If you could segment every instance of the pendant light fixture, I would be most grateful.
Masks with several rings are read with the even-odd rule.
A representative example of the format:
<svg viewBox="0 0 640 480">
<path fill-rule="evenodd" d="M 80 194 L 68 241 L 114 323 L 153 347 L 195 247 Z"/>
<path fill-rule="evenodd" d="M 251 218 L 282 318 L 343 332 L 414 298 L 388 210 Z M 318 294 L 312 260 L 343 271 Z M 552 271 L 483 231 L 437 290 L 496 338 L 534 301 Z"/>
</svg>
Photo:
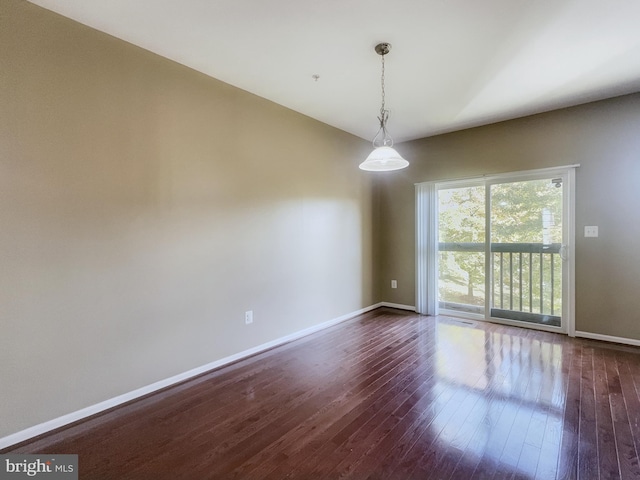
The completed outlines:
<svg viewBox="0 0 640 480">
<path fill-rule="evenodd" d="M 382 60 L 381 91 L 382 102 L 379 117 L 380 127 L 373 141 L 374 150 L 358 168 L 369 171 L 389 171 L 401 169 L 408 166 L 409 162 L 402 157 L 393 147 L 393 141 L 387 130 L 386 125 L 389 115 L 389 111 L 385 109 L 385 55 L 389 53 L 391 46 L 389 43 L 380 43 L 375 48 L 375 52 L 381 56 Z"/>
</svg>

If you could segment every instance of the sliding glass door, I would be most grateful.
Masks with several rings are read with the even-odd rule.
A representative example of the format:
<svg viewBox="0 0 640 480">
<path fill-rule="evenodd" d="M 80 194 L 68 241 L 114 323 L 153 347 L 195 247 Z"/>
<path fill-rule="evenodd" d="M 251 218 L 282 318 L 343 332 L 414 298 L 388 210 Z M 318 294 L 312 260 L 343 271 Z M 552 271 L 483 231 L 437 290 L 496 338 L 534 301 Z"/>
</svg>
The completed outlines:
<svg viewBox="0 0 640 480">
<path fill-rule="evenodd" d="M 418 226 L 418 304 L 431 297 L 437 298 L 425 313 L 443 313 L 564 332 L 573 328 L 566 323 L 568 313 L 572 314 L 572 291 L 573 265 L 569 247 L 573 243 L 571 191 L 574 169 L 555 169 L 549 171 L 506 175 L 469 181 L 423 184 L 417 186 Z M 421 242 L 434 250 L 434 254 L 420 255 Z M 437 237 L 427 243 L 420 239 L 429 239 L 435 229 Z M 428 212 L 423 220 L 419 212 Z"/>
<path fill-rule="evenodd" d="M 485 185 L 471 185 L 450 188 L 444 187 L 438 189 L 438 299 L 440 308 L 452 311 L 484 315 L 486 291 L 485 270 L 486 258 L 485 249 Z"/>
<path fill-rule="evenodd" d="M 556 177 L 494 184 L 488 186 L 490 215 L 491 261 L 491 317 L 562 328 L 563 257 L 566 243 L 563 237 L 563 177 Z"/>
</svg>

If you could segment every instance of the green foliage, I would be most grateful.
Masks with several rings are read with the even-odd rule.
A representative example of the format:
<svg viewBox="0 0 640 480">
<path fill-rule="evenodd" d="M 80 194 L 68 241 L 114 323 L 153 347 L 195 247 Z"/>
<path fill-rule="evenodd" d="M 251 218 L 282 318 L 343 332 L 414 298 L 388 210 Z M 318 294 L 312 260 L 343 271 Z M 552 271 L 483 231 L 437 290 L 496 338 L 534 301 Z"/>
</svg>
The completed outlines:
<svg viewBox="0 0 640 480">
<path fill-rule="evenodd" d="M 546 244 L 562 242 L 562 188 L 558 188 L 548 179 L 490 185 L 491 217 L 491 243 L 525 243 Z M 553 283 L 551 277 L 551 256 L 543 255 L 543 274 L 541 280 L 539 272 L 540 257 L 515 254 L 503 266 L 502 277 L 500 271 L 499 257 L 494 255 L 494 269 L 493 300 L 496 306 L 513 305 L 514 310 L 520 310 L 520 298 L 523 298 L 522 310 L 548 314 L 552 309 L 557 316 L 561 312 L 561 261 L 556 254 L 553 262 L 554 276 Z M 439 242 L 444 243 L 474 243 L 484 249 L 485 233 L 485 185 L 439 190 Z M 440 286 L 440 301 L 484 306 L 485 286 L 484 272 L 485 266 L 484 253 L 460 251 L 441 251 L 439 256 Z M 542 311 L 540 305 L 541 292 L 543 300 Z M 531 269 L 531 285 L 528 284 Z M 523 285 L 521 293 L 520 288 L 521 279 Z M 542 279 L 542 293 L 539 287 Z M 553 306 L 550 300 L 553 294 Z M 554 292 L 550 291 L 552 283 Z"/>
<path fill-rule="evenodd" d="M 562 215 L 562 188 L 556 188 L 549 180 L 530 181 L 500 184 L 491 186 L 492 230 L 492 242 L 499 243 L 561 243 L 562 237 L 561 221 Z"/>
<path fill-rule="evenodd" d="M 444 190 L 439 191 L 439 242 L 476 243 L 484 244 L 485 239 L 485 193 L 484 186 L 476 186 Z M 443 286 L 441 293 L 442 300 L 471 305 L 484 305 L 484 254 L 472 252 L 440 252 L 439 263 L 440 276 Z M 457 287 L 456 286 L 466 287 L 466 291 Z"/>
</svg>

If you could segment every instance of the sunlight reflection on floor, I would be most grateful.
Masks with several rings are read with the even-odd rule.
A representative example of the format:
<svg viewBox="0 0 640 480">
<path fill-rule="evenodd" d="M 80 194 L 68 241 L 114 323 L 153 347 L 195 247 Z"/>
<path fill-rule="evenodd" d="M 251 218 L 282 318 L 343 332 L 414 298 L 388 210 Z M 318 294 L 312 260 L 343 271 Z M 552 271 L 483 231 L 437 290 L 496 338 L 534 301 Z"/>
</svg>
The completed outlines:
<svg viewBox="0 0 640 480">
<path fill-rule="evenodd" d="M 563 360 L 563 346 L 559 343 L 527 337 L 527 330 L 491 331 L 483 327 L 482 323 L 471 323 L 440 316 L 435 324 L 437 381 L 434 390 L 438 413 L 430 428 L 435 439 L 464 452 L 467 460 L 492 460 L 511 467 L 523 475 L 534 477 L 541 458 L 549 460 L 542 462 L 543 468 L 550 477 L 554 476 L 559 452 L 566 383 L 562 378 L 560 366 Z"/>
</svg>

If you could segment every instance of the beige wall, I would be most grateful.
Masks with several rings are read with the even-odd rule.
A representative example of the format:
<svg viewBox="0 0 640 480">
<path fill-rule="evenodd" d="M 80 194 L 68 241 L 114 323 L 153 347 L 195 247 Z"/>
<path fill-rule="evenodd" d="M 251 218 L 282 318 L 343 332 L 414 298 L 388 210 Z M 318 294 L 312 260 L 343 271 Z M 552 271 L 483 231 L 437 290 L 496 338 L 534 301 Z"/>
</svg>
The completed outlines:
<svg viewBox="0 0 640 480">
<path fill-rule="evenodd" d="M 369 151 L 369 143 L 20 0 L 2 0 L 0 8 L 0 437 L 373 304 L 372 290 L 372 209 L 370 177 L 356 167 Z M 254 325 L 244 326 L 244 311 L 254 310 Z"/>
<path fill-rule="evenodd" d="M 381 300 L 415 306 L 414 209 L 414 183 L 436 180 L 451 179 L 488 173 L 508 172 L 580 163 L 576 176 L 576 326 L 577 330 L 640 340 L 640 93 L 520 119 L 405 143 L 397 148 L 412 163 L 408 169 L 381 178 L 375 187 L 378 211 L 376 283 L 377 294 Z M 600 238 L 584 238 L 584 225 L 600 226 Z M 390 279 L 398 279 L 398 290 L 390 289 Z"/>
</svg>

